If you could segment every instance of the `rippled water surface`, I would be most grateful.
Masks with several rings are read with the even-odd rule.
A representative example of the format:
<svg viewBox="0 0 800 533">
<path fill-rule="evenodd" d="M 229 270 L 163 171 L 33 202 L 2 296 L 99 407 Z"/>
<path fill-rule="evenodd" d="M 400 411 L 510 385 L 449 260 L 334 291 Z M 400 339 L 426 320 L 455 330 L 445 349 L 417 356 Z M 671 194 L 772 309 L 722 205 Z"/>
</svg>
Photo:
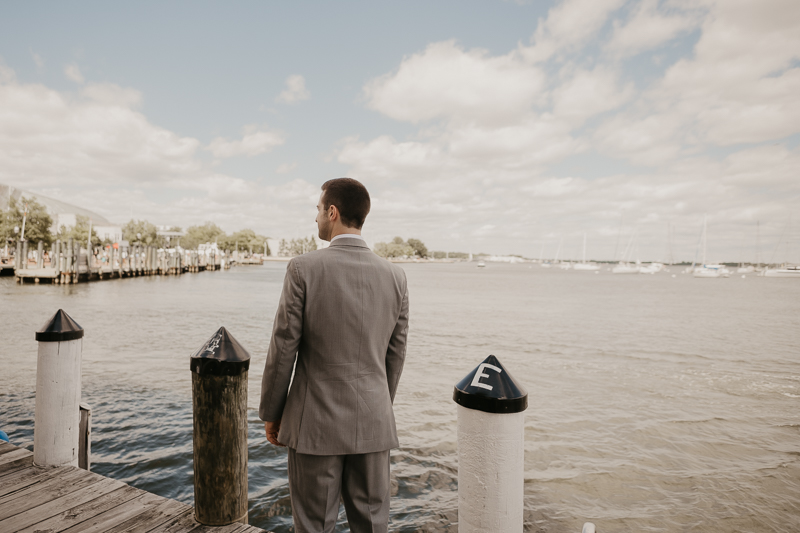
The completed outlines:
<svg viewBox="0 0 800 533">
<path fill-rule="evenodd" d="M 393 452 L 392 531 L 457 531 L 457 432 L 452 385 L 492 352 L 530 392 L 526 415 L 525 492 L 525 531 L 578 532 L 583 521 L 594 521 L 600 531 L 796 531 L 800 526 L 800 280 L 766 278 L 693 279 L 684 275 L 619 276 L 490 263 L 484 270 L 470 264 L 404 265 L 410 282 L 411 322 L 407 361 L 395 404 L 401 448 Z M 192 503 L 192 423 L 189 355 L 223 325 L 250 351 L 249 444 L 250 523 L 277 532 L 292 531 L 284 451 L 267 444 L 256 412 L 261 374 L 286 264 L 273 263 L 221 272 L 127 279 L 66 286 L 16 286 L 11 278 L 0 278 L 0 426 L 18 446 L 32 446 L 36 355 L 35 331 L 61 307 L 86 329 L 83 357 L 83 399 L 93 409 L 92 470 L 160 495 Z"/>
</svg>

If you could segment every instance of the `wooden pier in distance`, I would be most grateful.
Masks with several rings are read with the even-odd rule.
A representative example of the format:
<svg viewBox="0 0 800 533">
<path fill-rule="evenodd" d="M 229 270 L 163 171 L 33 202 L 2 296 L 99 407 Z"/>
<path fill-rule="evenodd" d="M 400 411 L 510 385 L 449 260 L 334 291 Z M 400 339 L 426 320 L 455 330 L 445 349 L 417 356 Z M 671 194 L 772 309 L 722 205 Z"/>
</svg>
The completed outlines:
<svg viewBox="0 0 800 533">
<path fill-rule="evenodd" d="M 201 525 L 195 520 L 193 507 L 176 501 L 161 497 L 85 470 L 70 466 L 52 467 L 40 467 L 33 465 L 33 452 L 0 441 L 0 530 L 4 533 L 237 533 L 266 533 L 261 529 L 253 526 L 238 524 L 214 527 Z"/>
</svg>

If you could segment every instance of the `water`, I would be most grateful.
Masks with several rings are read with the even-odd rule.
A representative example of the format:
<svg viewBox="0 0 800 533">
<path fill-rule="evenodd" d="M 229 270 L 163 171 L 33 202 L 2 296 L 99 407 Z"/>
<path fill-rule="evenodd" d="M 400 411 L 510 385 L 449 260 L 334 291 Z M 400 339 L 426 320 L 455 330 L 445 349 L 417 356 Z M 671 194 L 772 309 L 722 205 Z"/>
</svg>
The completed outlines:
<svg viewBox="0 0 800 533">
<path fill-rule="evenodd" d="M 490 263 L 484 270 L 470 264 L 404 265 L 410 283 L 411 323 L 407 361 L 395 404 L 401 448 L 393 452 L 392 531 L 457 531 L 457 431 L 452 386 L 491 352 L 530 390 L 526 418 L 525 489 L 525 531 L 576 532 L 589 519 L 603 531 L 791 531 L 800 525 L 800 281 L 768 278 L 695 279 L 685 275 L 619 276 Z M 36 354 L 35 331 L 59 308 L 63 308 L 86 329 L 83 359 L 83 399 L 93 408 L 92 470 L 160 495 L 192 504 L 191 391 L 189 356 L 223 324 L 251 352 L 249 430 L 250 523 L 277 532 L 292 532 L 284 450 L 267 445 L 256 410 L 262 369 L 286 264 L 274 263 L 220 272 L 120 280 L 65 286 L 18 286 L 9 278 L 0 278 L 0 425 L 18 446 L 32 445 Z"/>
</svg>

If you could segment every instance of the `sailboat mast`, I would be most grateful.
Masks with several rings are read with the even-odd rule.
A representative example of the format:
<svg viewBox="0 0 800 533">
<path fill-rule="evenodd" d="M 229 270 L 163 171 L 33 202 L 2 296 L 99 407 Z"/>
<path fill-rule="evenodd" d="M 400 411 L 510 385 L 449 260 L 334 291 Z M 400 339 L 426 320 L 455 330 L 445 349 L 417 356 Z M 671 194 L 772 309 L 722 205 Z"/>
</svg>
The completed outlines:
<svg viewBox="0 0 800 533">
<path fill-rule="evenodd" d="M 671 222 L 668 222 L 668 231 L 667 240 L 668 250 L 669 264 L 672 265 L 674 264 L 674 260 L 672 240 L 672 231 Z"/>
<path fill-rule="evenodd" d="M 707 215 L 704 215 L 703 232 L 702 236 L 703 246 L 703 250 L 702 263 L 704 267 L 706 263 L 707 233 Z"/>
<path fill-rule="evenodd" d="M 585 263 L 586 263 L 586 233 L 584 233 L 583 244 L 583 255 L 582 262 Z"/>
<path fill-rule="evenodd" d="M 756 258 L 757 268 L 761 267 L 760 266 L 760 221 L 757 221 L 756 252 Z"/>
</svg>

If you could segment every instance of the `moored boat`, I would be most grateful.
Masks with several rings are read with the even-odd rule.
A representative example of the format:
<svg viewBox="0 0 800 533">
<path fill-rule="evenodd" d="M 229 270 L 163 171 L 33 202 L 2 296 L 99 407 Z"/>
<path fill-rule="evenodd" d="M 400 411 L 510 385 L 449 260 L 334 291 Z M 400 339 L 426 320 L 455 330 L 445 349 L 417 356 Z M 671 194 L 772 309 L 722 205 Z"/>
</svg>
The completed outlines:
<svg viewBox="0 0 800 533">
<path fill-rule="evenodd" d="M 795 278 L 800 278 L 800 265 L 785 265 L 778 268 L 769 268 L 764 271 L 761 275 L 765 277 L 772 277 Z"/>
</svg>

